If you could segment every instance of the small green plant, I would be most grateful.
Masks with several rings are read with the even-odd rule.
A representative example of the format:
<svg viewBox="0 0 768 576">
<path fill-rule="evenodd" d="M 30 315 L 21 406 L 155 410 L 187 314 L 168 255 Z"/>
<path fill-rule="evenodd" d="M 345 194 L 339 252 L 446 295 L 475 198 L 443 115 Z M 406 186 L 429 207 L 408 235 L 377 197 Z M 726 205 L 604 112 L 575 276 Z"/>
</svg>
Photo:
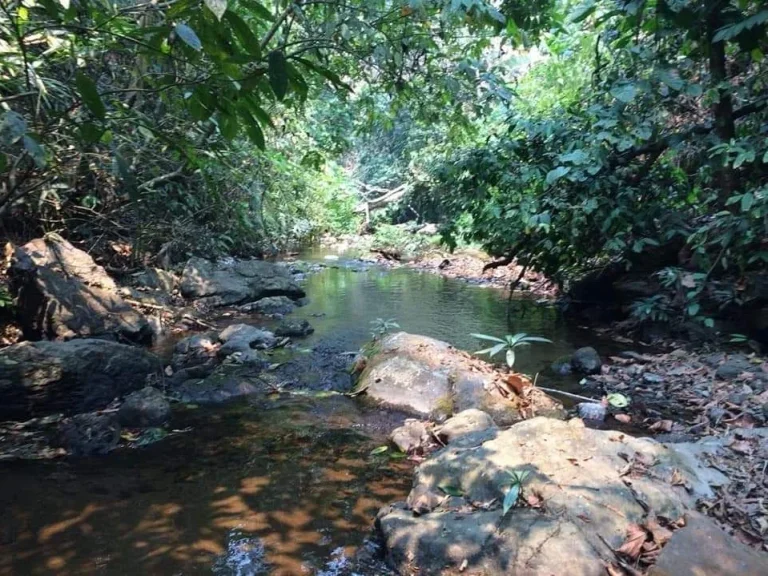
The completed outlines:
<svg viewBox="0 0 768 576">
<path fill-rule="evenodd" d="M 371 326 L 371 333 L 374 340 L 379 338 L 394 329 L 399 329 L 400 327 L 395 319 L 387 319 L 377 318 L 370 322 Z"/>
<path fill-rule="evenodd" d="M 0 285 L 0 309 L 5 308 L 11 308 L 13 304 L 13 298 L 6 288 Z"/>
<path fill-rule="evenodd" d="M 512 509 L 517 502 L 521 494 L 523 483 L 530 473 L 528 470 L 523 470 L 519 471 L 508 471 L 507 473 L 511 480 L 509 487 L 506 492 L 503 502 L 503 516 L 506 516 L 508 512 Z"/>
<path fill-rule="evenodd" d="M 516 349 L 521 347 L 528 346 L 532 343 L 536 342 L 543 343 L 552 343 L 552 341 L 542 337 L 530 336 L 525 333 L 520 333 L 513 335 L 506 335 L 503 339 L 488 335 L 473 333 L 472 336 L 478 339 L 497 343 L 493 346 L 476 352 L 476 354 L 489 354 L 490 359 L 502 351 L 506 351 L 505 357 L 507 366 L 512 369 L 515 363 L 516 357 Z"/>
</svg>

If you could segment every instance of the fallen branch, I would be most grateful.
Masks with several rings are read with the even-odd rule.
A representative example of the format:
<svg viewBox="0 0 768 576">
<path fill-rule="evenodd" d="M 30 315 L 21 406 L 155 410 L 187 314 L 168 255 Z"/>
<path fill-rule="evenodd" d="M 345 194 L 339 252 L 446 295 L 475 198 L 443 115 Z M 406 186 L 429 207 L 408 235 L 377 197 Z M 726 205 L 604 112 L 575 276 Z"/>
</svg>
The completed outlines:
<svg viewBox="0 0 768 576">
<path fill-rule="evenodd" d="M 569 398 L 592 403 L 599 403 L 600 400 L 587 397 L 556 389 L 554 389 L 538 386 L 538 389 L 547 393 L 552 394 L 559 394 L 565 396 Z"/>
</svg>

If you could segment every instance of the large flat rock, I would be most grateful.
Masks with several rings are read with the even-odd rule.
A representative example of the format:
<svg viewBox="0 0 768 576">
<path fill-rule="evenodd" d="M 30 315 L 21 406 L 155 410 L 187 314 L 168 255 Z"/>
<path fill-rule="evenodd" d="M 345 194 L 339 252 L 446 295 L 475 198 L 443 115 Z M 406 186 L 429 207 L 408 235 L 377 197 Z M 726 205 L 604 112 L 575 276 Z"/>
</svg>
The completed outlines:
<svg viewBox="0 0 768 576">
<path fill-rule="evenodd" d="M 285 267 L 261 260 L 228 261 L 214 262 L 200 258 L 190 258 L 183 271 L 180 287 L 181 294 L 187 298 L 201 300 L 212 306 L 223 306 L 256 301 L 263 298 L 278 296 L 285 296 L 295 300 L 305 297 L 305 292 L 293 279 L 290 273 Z"/>
<path fill-rule="evenodd" d="M 454 441 L 417 468 L 409 503 L 430 494 L 445 496 L 446 490 L 461 497 L 446 498 L 431 512 L 417 516 L 401 504 L 385 508 L 379 513 L 378 526 L 383 536 L 391 564 L 402 573 L 453 574 L 463 566 L 476 575 L 515 574 L 546 575 L 567 573 L 573 576 L 601 575 L 624 540 L 631 524 L 642 524 L 650 510 L 658 516 L 675 520 L 692 510 L 700 493 L 684 488 L 700 485 L 693 472 L 673 449 L 649 439 L 635 439 L 619 432 L 588 429 L 580 420 L 566 421 L 537 417 L 496 433 L 482 444 Z M 511 482 L 512 473 L 528 472 L 522 488 L 522 503 L 531 496 L 538 507 L 517 504 L 505 517 L 500 508 Z"/>
<path fill-rule="evenodd" d="M 64 342 L 24 342 L 0 350 L 0 420 L 22 420 L 38 416 L 55 413 L 73 414 L 105 408 L 113 399 L 144 387 L 149 374 L 159 374 L 161 367 L 159 360 L 151 354 L 140 348 L 102 340 L 81 339 Z"/>
</svg>

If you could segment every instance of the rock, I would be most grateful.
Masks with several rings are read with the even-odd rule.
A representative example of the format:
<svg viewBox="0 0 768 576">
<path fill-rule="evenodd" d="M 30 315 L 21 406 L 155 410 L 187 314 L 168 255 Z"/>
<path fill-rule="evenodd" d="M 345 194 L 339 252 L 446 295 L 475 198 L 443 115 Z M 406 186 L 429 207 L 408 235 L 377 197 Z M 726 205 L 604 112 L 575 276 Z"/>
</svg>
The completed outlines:
<svg viewBox="0 0 768 576">
<path fill-rule="evenodd" d="M 180 286 L 181 293 L 185 298 L 202 299 L 204 303 L 214 306 L 232 305 L 247 301 L 253 301 L 272 296 L 286 296 L 293 299 L 298 299 L 305 296 L 304 290 L 296 284 L 286 268 L 266 261 L 254 260 L 215 263 L 201 258 L 192 258 L 187 263 L 184 269 Z"/>
<path fill-rule="evenodd" d="M 146 387 L 128 395 L 118 411 L 118 419 L 122 426 L 133 428 L 143 428 L 160 427 L 167 423 L 171 414 L 171 405 L 161 392 L 151 387 Z"/>
<path fill-rule="evenodd" d="M 722 363 L 717 369 L 715 375 L 718 379 L 728 380 L 736 378 L 744 372 L 751 372 L 755 371 L 755 366 L 751 364 L 745 356 L 737 354 L 738 355 L 733 355 Z"/>
<path fill-rule="evenodd" d="M 313 333 L 314 329 L 306 319 L 287 319 L 280 324 L 275 331 L 275 335 L 279 337 L 305 337 Z"/>
<path fill-rule="evenodd" d="M 564 376 L 568 375 L 572 373 L 572 357 L 568 355 L 559 358 L 552 363 L 551 368 L 553 372 L 559 375 Z"/>
<path fill-rule="evenodd" d="M 467 506 L 448 511 L 444 503 L 432 508 L 432 512 L 416 517 L 401 504 L 383 508 L 377 520 L 391 564 L 400 572 L 433 575 L 449 573 L 464 566 L 472 574 L 517 574 L 550 576 L 563 573 L 563 566 L 568 566 L 568 574 L 591 575 L 605 574 L 603 558 L 609 558 L 625 539 L 629 525 L 643 522 L 648 508 L 660 516 L 677 519 L 694 506 L 698 497 L 696 475 L 672 450 L 650 439 L 636 439 L 620 432 L 589 429 L 579 420 L 563 421 L 538 417 L 518 423 L 475 448 L 450 444 L 417 467 L 410 503 L 423 494 L 440 493 L 440 486 L 449 486 L 462 494 L 465 501 L 485 505 L 485 509 Z M 510 482 L 510 472 L 529 471 L 522 490 L 523 497 L 533 496 L 547 504 L 539 509 L 516 507 L 503 519 L 501 505 Z M 623 471 L 634 458 L 648 464 L 648 473 L 632 475 L 629 484 Z M 692 492 L 670 482 L 674 474 L 690 484 Z"/>
<path fill-rule="evenodd" d="M 376 352 L 368 361 L 358 383 L 358 389 L 365 389 L 370 398 L 422 415 L 431 416 L 439 419 L 447 417 L 454 412 L 474 408 L 487 411 L 500 426 L 521 419 L 519 410 L 522 400 L 518 396 L 508 400 L 492 393 L 496 388 L 492 381 L 496 374 L 484 363 L 463 352 L 456 350 L 448 344 L 431 338 L 401 332 L 385 336 L 377 345 Z M 524 400 L 527 407 L 536 414 L 540 409 L 549 410 L 554 407 L 541 396 L 534 394 Z"/>
<path fill-rule="evenodd" d="M 442 504 L 446 498 L 445 494 L 435 492 L 424 486 L 420 486 L 410 492 L 406 504 L 407 508 L 417 515 L 426 514 L 432 511 Z"/>
<path fill-rule="evenodd" d="M 65 278 L 69 277 L 78 279 L 85 285 L 111 291 L 117 290 L 116 282 L 107 274 L 104 268 L 96 264 L 88 253 L 76 248 L 64 239 L 52 235 L 42 238 L 34 239 L 16 250 L 30 259 L 35 267 L 45 267 Z M 20 257 L 17 252 L 16 258 Z"/>
<path fill-rule="evenodd" d="M 490 415 L 478 409 L 467 409 L 450 418 L 438 429 L 437 433 L 446 443 L 450 443 L 455 440 L 461 437 L 472 433 L 483 432 L 489 429 L 495 429 L 496 425 Z"/>
<path fill-rule="evenodd" d="M 186 337 L 178 342 L 174 347 L 173 356 L 171 364 L 174 371 L 178 371 L 183 369 L 206 364 L 212 364 L 220 347 L 220 343 L 217 334 L 213 332 L 206 332 L 208 333 L 196 334 Z"/>
<path fill-rule="evenodd" d="M 686 515 L 686 526 L 675 531 L 657 559 L 655 564 L 649 571 L 649 576 L 694 576 L 707 575 L 730 576 L 761 575 L 768 574 L 768 560 L 765 556 L 745 546 L 716 526 L 712 520 L 698 513 L 691 512 Z"/>
<path fill-rule="evenodd" d="M 52 445 L 66 449 L 73 456 L 84 456 L 103 455 L 114 449 L 119 443 L 121 427 L 115 414 L 86 413 L 67 418 L 60 423 L 56 434 L 52 441 Z"/>
<path fill-rule="evenodd" d="M 577 406 L 579 417 L 585 420 L 590 420 L 600 422 L 605 420 L 607 413 L 606 407 L 600 403 L 588 402 L 580 402 Z"/>
<path fill-rule="evenodd" d="M 135 286 L 164 291 L 169 293 L 173 291 L 176 285 L 176 278 L 171 272 L 158 268 L 149 268 L 133 276 L 133 282 Z"/>
<path fill-rule="evenodd" d="M 422 422 L 412 419 L 407 419 L 403 425 L 393 430 L 390 436 L 391 442 L 396 445 L 401 452 L 410 453 L 418 451 L 429 436 L 426 427 Z"/>
<path fill-rule="evenodd" d="M 175 388 L 175 392 L 181 402 L 188 403 L 203 404 L 220 403 L 260 393 L 263 391 L 251 383 L 230 375 L 216 373 L 203 380 L 193 380 L 185 382 Z"/>
<path fill-rule="evenodd" d="M 25 338 L 31 340 L 47 339 L 54 340 L 66 340 L 78 337 L 107 336 L 142 343 L 150 344 L 152 340 L 152 331 L 145 317 L 125 303 L 117 293 L 114 281 L 86 254 L 62 240 L 38 239 L 16 250 L 9 271 L 11 290 L 16 297 L 19 319 Z"/>
<path fill-rule="evenodd" d="M 82 339 L 65 342 L 24 342 L 0 350 L 0 420 L 20 420 L 58 412 L 69 414 L 91 411 L 106 407 L 113 399 L 144 387 L 148 376 L 159 373 L 161 368 L 159 360 L 151 354 L 140 348 L 103 340 Z"/>
<path fill-rule="evenodd" d="M 649 372 L 645 372 L 643 375 L 643 381 L 650 384 L 656 384 L 664 382 L 664 377 L 660 375 Z"/>
<path fill-rule="evenodd" d="M 584 347 L 575 351 L 572 356 L 571 365 L 574 371 L 588 375 L 600 373 L 602 362 L 598 353 L 593 347 Z"/>
<path fill-rule="evenodd" d="M 284 363 L 280 363 L 275 369 L 263 372 L 259 376 L 261 380 L 268 383 L 272 386 L 317 391 L 332 391 L 342 393 L 351 392 L 353 385 L 353 380 L 350 370 L 351 359 L 349 355 L 344 354 L 344 348 L 339 348 L 335 343 L 320 342 L 313 347 L 310 353 L 297 354 Z"/>
<path fill-rule="evenodd" d="M 266 349 L 272 347 L 276 342 L 275 335 L 271 332 L 264 330 L 245 324 L 236 324 L 228 327 L 219 334 L 218 338 L 223 343 L 218 352 L 219 357 L 224 357 L 237 352 L 247 353 L 252 349 Z"/>
<path fill-rule="evenodd" d="M 292 312 L 296 306 L 293 300 L 285 296 L 272 296 L 240 306 L 239 309 L 244 312 L 253 312 L 266 315 L 286 315 Z"/>
</svg>

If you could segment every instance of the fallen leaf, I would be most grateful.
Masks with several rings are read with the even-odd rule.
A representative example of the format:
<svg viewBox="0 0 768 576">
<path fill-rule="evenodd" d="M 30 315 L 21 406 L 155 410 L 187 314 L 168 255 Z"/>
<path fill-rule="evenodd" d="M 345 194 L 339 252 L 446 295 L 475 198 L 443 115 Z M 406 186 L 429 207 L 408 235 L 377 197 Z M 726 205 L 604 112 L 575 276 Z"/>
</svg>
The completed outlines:
<svg viewBox="0 0 768 576">
<path fill-rule="evenodd" d="M 621 547 L 616 550 L 617 553 L 622 554 L 633 560 L 638 559 L 642 551 L 643 545 L 647 539 L 647 533 L 642 527 L 636 524 L 630 524 L 627 533 L 627 537 Z"/>
<path fill-rule="evenodd" d="M 674 532 L 660 525 L 654 516 L 645 521 L 645 527 L 651 534 L 655 543 L 662 548 L 669 540 Z"/>
<path fill-rule="evenodd" d="M 625 424 L 629 424 L 631 421 L 631 416 L 627 414 L 616 414 L 615 416 L 614 414 L 614 419 L 620 422 Z"/>
<path fill-rule="evenodd" d="M 671 432 L 674 426 L 674 422 L 671 420 L 662 420 L 655 423 L 649 427 L 650 431 L 667 433 Z"/>
<path fill-rule="evenodd" d="M 738 453 L 748 455 L 752 454 L 753 450 L 753 446 L 749 441 L 743 440 L 736 440 L 728 446 L 734 451 Z"/>
<path fill-rule="evenodd" d="M 541 508 L 543 500 L 538 494 L 532 493 L 526 496 L 526 501 L 529 506 L 533 508 Z"/>
</svg>

